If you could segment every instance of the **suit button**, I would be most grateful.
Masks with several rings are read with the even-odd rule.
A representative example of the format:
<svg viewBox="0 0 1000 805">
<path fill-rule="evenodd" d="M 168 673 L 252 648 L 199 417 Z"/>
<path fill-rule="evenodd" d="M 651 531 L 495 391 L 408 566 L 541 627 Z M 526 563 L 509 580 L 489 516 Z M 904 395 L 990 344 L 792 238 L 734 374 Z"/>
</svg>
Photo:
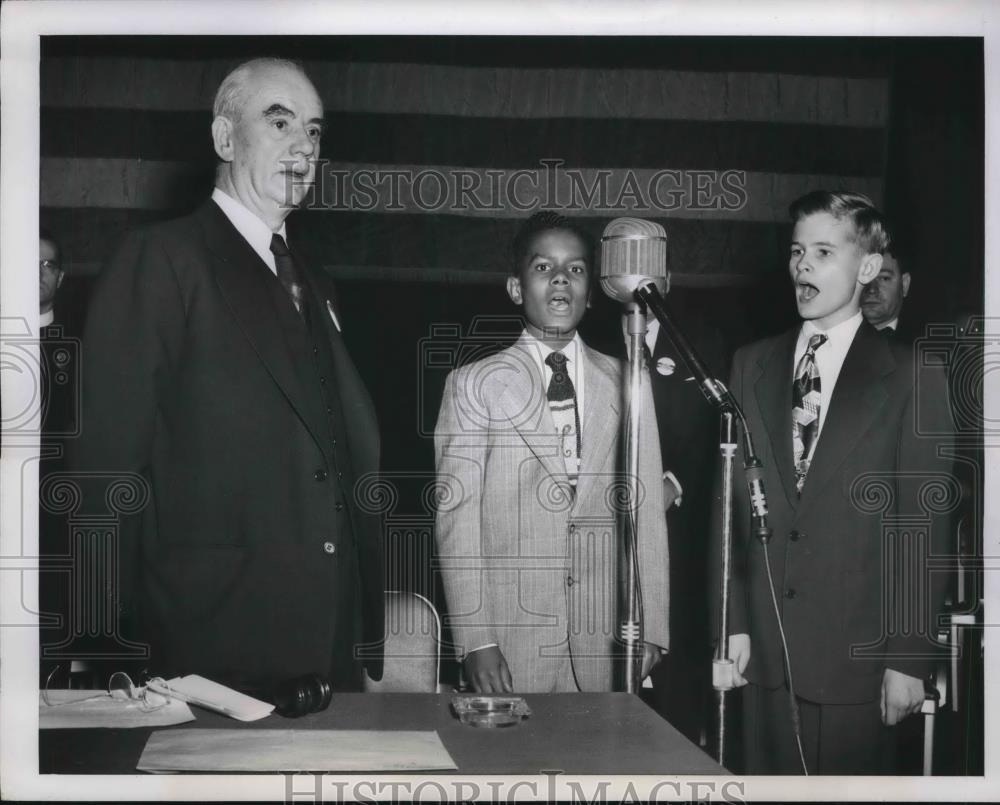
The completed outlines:
<svg viewBox="0 0 1000 805">
<path fill-rule="evenodd" d="M 326 381 L 325 377 L 320 377 L 320 383 L 323 385 L 325 385 Z"/>
<path fill-rule="evenodd" d="M 314 347 L 313 350 L 313 354 L 317 356 L 319 351 L 318 348 Z"/>
<path fill-rule="evenodd" d="M 321 482 L 327 479 L 328 473 L 326 470 L 322 468 L 315 471 L 314 478 L 317 482 Z"/>
<path fill-rule="evenodd" d="M 341 480 L 343 479 L 343 474 L 342 472 L 338 472 L 337 475 L 338 479 Z"/>
<path fill-rule="evenodd" d="M 327 406 L 326 410 L 328 414 L 332 414 L 332 407 Z"/>
<path fill-rule="evenodd" d="M 785 591 L 785 598 L 790 599 L 794 599 L 797 594 L 795 588 L 790 588 Z"/>
<path fill-rule="evenodd" d="M 789 534 L 790 540 L 794 542 L 799 540 L 801 535 L 797 530 L 792 530 Z"/>
<path fill-rule="evenodd" d="M 568 576 L 567 579 L 566 583 L 568 587 L 572 587 L 575 582 L 574 578 L 572 576 Z"/>
<path fill-rule="evenodd" d="M 335 511 L 339 512 L 343 510 L 344 508 L 344 504 L 340 501 L 336 502 L 334 507 Z"/>
<path fill-rule="evenodd" d="M 326 553 L 331 555 L 336 552 L 336 547 L 333 542 L 328 541 L 323 544 L 323 548 Z"/>
</svg>

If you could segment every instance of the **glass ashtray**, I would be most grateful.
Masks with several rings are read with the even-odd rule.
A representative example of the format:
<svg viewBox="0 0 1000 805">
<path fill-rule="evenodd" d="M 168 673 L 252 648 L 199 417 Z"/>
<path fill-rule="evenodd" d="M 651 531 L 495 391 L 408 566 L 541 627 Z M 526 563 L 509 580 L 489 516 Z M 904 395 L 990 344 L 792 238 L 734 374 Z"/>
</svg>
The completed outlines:
<svg viewBox="0 0 1000 805">
<path fill-rule="evenodd" d="M 514 726 L 532 714 L 524 698 L 512 696 L 457 696 L 452 699 L 452 708 L 461 723 L 477 727 L 493 728 Z"/>
</svg>

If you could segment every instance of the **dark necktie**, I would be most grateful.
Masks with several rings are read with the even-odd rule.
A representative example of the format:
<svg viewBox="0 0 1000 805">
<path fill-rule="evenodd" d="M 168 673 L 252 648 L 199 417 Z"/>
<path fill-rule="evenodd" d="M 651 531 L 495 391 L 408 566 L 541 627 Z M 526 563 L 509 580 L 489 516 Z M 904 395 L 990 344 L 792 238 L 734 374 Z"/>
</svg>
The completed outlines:
<svg viewBox="0 0 1000 805">
<path fill-rule="evenodd" d="M 821 407 L 821 383 L 819 371 L 815 359 L 815 351 L 827 341 L 827 335 L 815 334 L 810 337 L 807 348 L 796 367 L 792 393 L 793 407 L 792 411 L 793 451 L 797 491 L 801 494 L 812 456 L 812 449 L 818 432 Z"/>
<path fill-rule="evenodd" d="M 879 334 L 888 339 L 894 338 L 896 332 L 894 328 L 887 326 L 877 331 Z"/>
<path fill-rule="evenodd" d="M 652 355 L 647 343 L 643 340 L 643 360 L 646 366 L 651 373 L 654 371 L 655 363 Z"/>
<path fill-rule="evenodd" d="M 307 320 L 307 314 L 305 310 L 305 294 L 303 282 L 298 268 L 284 240 L 280 235 L 275 233 L 271 240 L 270 249 L 275 259 L 277 277 L 288 294 L 296 309 L 303 318 Z"/>
<path fill-rule="evenodd" d="M 576 402 L 576 392 L 567 370 L 567 356 L 562 352 L 554 351 L 545 358 L 546 364 L 551 368 L 553 373 L 547 391 L 547 398 L 554 416 L 572 409 L 575 434 L 575 455 L 572 455 L 572 448 L 563 448 L 563 455 L 570 483 L 575 487 L 579 471 L 579 464 L 581 453 L 581 438 L 579 412 Z M 560 435 L 566 437 L 567 424 Z"/>
</svg>

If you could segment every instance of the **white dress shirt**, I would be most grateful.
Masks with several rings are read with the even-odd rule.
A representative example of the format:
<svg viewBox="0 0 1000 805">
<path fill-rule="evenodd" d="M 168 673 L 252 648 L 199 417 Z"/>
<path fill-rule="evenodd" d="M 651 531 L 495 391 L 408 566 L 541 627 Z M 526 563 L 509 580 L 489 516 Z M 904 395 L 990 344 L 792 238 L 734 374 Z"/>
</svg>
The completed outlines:
<svg viewBox="0 0 1000 805">
<path fill-rule="evenodd" d="M 829 409 L 836 383 L 845 359 L 857 332 L 863 321 L 862 313 L 858 311 L 854 316 L 827 330 L 822 330 L 811 321 L 805 321 L 800 330 L 795 349 L 792 372 L 807 349 L 809 339 L 812 335 L 821 333 L 826 335 L 828 340 L 815 351 L 815 360 L 820 375 L 821 391 L 821 407 L 816 439 L 814 443 L 818 442 Z"/>
<path fill-rule="evenodd" d="M 217 187 L 213 190 L 212 198 L 233 225 L 276 276 L 277 272 L 274 256 L 270 249 L 273 234 L 279 234 L 287 243 L 286 230 L 284 222 L 276 233 L 271 230 L 263 221 L 242 204 Z"/>
</svg>

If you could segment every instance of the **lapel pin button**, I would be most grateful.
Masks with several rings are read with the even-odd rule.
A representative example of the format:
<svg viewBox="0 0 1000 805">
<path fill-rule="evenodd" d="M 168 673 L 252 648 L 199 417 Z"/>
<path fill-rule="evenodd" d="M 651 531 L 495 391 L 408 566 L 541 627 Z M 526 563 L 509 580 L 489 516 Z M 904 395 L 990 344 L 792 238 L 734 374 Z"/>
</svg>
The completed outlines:
<svg viewBox="0 0 1000 805">
<path fill-rule="evenodd" d="M 672 375 L 676 368 L 676 364 L 674 360 L 668 357 L 660 357 L 656 363 L 656 369 L 658 373 L 665 376 Z"/>
</svg>

